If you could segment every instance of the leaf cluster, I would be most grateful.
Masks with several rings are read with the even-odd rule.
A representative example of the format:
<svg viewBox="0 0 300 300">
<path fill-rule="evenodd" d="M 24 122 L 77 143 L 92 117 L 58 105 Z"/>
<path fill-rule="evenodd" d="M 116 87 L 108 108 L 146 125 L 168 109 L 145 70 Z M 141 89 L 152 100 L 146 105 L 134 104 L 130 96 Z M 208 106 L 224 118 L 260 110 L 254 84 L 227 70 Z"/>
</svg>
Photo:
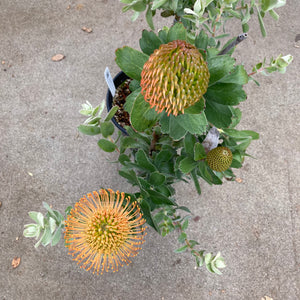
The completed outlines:
<svg viewBox="0 0 300 300">
<path fill-rule="evenodd" d="M 47 212 L 45 216 L 40 212 L 33 211 L 28 213 L 31 219 L 37 223 L 33 224 L 27 224 L 23 227 L 25 228 L 23 234 L 26 237 L 33 237 L 40 240 L 35 244 L 35 249 L 41 244 L 44 246 L 51 244 L 51 246 L 55 246 L 60 240 L 64 226 L 64 222 L 72 207 L 68 207 L 65 212 L 65 217 L 59 211 L 53 210 L 47 203 L 43 202 L 43 205 Z"/>
<path fill-rule="evenodd" d="M 175 221 L 175 228 L 179 229 L 180 234 L 178 238 L 178 242 L 184 245 L 173 251 L 176 253 L 181 253 L 187 251 L 189 251 L 195 258 L 196 263 L 197 267 L 201 267 L 204 263 L 209 272 L 221 275 L 221 271 L 218 270 L 226 267 L 224 260 L 219 251 L 215 256 L 211 253 L 206 253 L 205 255 L 205 250 L 198 250 L 194 248 L 199 244 L 197 241 L 189 239 L 187 235 L 186 230 L 189 224 L 189 219 L 187 217 Z"/>
<path fill-rule="evenodd" d="M 219 51 L 214 45 L 213 41 L 203 30 L 196 36 L 194 43 L 206 59 L 210 74 L 210 78 L 208 90 L 200 100 L 193 106 L 186 109 L 184 114 L 176 116 L 168 115 L 164 112 L 158 114 L 144 99 L 141 93 L 140 81 L 142 67 L 149 57 L 161 44 L 178 39 L 190 41 L 186 29 L 182 23 L 177 23 L 170 28 L 165 28 L 156 34 L 151 31 L 144 30 L 140 42 L 141 52 L 129 47 L 124 47 L 116 51 L 116 62 L 126 75 L 133 79 L 130 85 L 131 93 L 126 99 L 125 110 L 129 113 L 131 127 L 126 127 L 127 135 L 118 134 L 117 139 L 113 139 L 114 128 L 110 121 L 118 108 L 114 107 L 104 119 L 100 116 L 102 108 L 84 105 L 83 110 L 88 118 L 78 129 L 84 134 L 93 135 L 102 135 L 98 142 L 99 147 L 106 152 L 118 152 L 118 162 L 122 165 L 119 174 L 138 190 L 129 196 L 139 203 L 147 223 L 163 236 L 167 235 L 182 223 L 187 224 L 185 220 L 179 216 L 174 217 L 178 211 L 189 211 L 187 207 L 177 205 L 175 198 L 174 182 L 192 180 L 198 193 L 201 194 L 200 180 L 204 180 L 211 185 L 222 184 L 222 178 L 233 179 L 234 175 L 232 168 L 240 168 L 244 159 L 247 155 L 246 150 L 251 141 L 258 138 L 258 134 L 252 131 L 241 131 L 234 129 L 241 119 L 241 112 L 235 106 L 247 98 L 242 86 L 248 82 L 248 76 L 243 66 L 235 64 L 235 60 L 229 54 L 223 55 L 218 55 Z M 233 154 L 233 160 L 231 168 L 224 172 L 216 172 L 211 169 L 206 162 L 207 151 L 202 144 L 211 128 L 217 127 L 220 133 L 220 140 L 217 144 L 230 148 Z M 194 242 L 187 240 L 191 251 L 200 267 L 204 262 L 209 270 L 218 273 L 214 257 L 194 249 Z"/>
<path fill-rule="evenodd" d="M 132 18 L 133 21 L 137 19 L 142 12 L 146 12 L 145 17 L 150 28 L 154 30 L 153 16 L 156 14 L 157 10 L 161 11 L 161 17 L 174 17 L 174 21 L 181 21 L 189 31 L 192 36 L 201 26 L 216 39 L 219 39 L 227 36 L 225 25 L 227 21 L 234 18 L 240 20 L 243 32 L 249 32 L 249 27 L 248 23 L 252 17 L 256 12 L 262 35 L 266 37 L 266 31 L 263 19 L 266 13 L 269 13 L 273 19 L 277 21 L 280 16 L 273 10 L 285 5 L 286 0 L 177 0 L 173 1 L 169 0 L 120 0 L 120 2 L 125 4 L 122 10 L 124 12 L 131 10 L 135 12 Z M 222 28 L 222 34 L 217 34 L 218 30 Z"/>
</svg>

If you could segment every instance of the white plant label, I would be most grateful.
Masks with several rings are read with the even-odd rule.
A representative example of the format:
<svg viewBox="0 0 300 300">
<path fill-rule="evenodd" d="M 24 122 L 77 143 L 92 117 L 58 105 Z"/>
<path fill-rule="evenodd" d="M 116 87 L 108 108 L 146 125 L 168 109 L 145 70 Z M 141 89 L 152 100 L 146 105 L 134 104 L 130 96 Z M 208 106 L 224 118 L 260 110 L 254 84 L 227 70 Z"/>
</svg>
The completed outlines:
<svg viewBox="0 0 300 300">
<path fill-rule="evenodd" d="M 114 97 L 116 90 L 113 80 L 113 79 L 111 75 L 108 67 L 106 67 L 104 74 L 106 82 L 111 93 L 113 97 Z"/>
</svg>

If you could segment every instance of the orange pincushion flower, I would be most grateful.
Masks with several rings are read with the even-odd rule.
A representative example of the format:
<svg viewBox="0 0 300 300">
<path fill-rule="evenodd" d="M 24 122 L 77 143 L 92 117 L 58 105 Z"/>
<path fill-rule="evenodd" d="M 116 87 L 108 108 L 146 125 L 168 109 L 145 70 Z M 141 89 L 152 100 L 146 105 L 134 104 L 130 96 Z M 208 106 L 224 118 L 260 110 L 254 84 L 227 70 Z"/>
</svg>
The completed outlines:
<svg viewBox="0 0 300 300">
<path fill-rule="evenodd" d="M 136 202 L 130 203 L 130 197 L 125 197 L 124 193 L 101 189 L 98 194 L 96 191 L 88 194 L 79 200 L 71 211 L 66 221 L 65 230 L 65 244 L 75 261 L 87 270 L 94 269 L 93 273 L 103 274 L 104 270 L 107 272 L 111 269 L 114 273 L 119 267 L 132 262 L 128 259 L 137 255 L 144 241 L 146 227 L 143 226 L 146 222 Z"/>
<path fill-rule="evenodd" d="M 206 91 L 208 86 L 210 74 L 206 63 L 198 49 L 194 46 L 182 40 L 177 40 L 164 44 L 157 48 L 144 65 L 141 75 L 141 81 L 142 93 L 146 101 L 150 103 L 151 108 L 156 106 L 156 111 L 161 112 L 164 110 L 169 114 L 177 115 L 180 112 L 184 113 L 184 109 L 190 107 L 200 100 L 202 96 Z"/>
</svg>

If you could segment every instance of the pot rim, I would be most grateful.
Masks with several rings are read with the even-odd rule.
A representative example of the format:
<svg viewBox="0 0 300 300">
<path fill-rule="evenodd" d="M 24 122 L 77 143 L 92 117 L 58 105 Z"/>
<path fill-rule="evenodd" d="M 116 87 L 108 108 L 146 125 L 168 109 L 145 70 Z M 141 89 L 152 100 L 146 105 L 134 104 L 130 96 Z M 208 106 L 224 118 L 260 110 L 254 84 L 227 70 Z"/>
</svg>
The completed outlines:
<svg viewBox="0 0 300 300">
<path fill-rule="evenodd" d="M 115 85 L 116 88 L 122 84 L 125 80 L 131 78 L 122 71 L 120 71 L 113 79 L 113 81 Z M 112 106 L 113 97 L 109 89 L 108 90 L 106 96 L 106 105 L 108 113 L 111 110 Z M 124 127 L 121 126 L 116 120 L 114 116 L 113 117 L 111 120 L 113 123 L 123 134 L 128 135 L 128 134 Z"/>
</svg>

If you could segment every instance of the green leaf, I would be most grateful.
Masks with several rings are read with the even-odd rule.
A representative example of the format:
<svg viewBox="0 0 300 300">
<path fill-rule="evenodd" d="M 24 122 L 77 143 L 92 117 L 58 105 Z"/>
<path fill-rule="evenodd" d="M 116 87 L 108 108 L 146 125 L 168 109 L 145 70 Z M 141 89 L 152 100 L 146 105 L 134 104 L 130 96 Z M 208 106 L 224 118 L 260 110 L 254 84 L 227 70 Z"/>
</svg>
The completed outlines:
<svg viewBox="0 0 300 300">
<path fill-rule="evenodd" d="M 43 246 L 47 246 L 51 241 L 52 237 L 51 231 L 49 226 L 46 226 L 42 237 L 41 240 L 41 242 Z"/>
<path fill-rule="evenodd" d="M 151 174 L 149 179 L 149 183 L 154 186 L 158 186 L 164 184 L 164 183 L 166 179 L 166 177 L 162 174 L 161 174 L 157 171 L 152 173 Z"/>
<path fill-rule="evenodd" d="M 49 222 L 49 226 L 51 234 L 55 231 L 56 227 L 56 220 L 51 217 L 50 216 L 48 220 Z"/>
<path fill-rule="evenodd" d="M 232 121 L 232 113 L 230 107 L 211 101 L 207 101 L 209 100 L 207 98 L 206 104 L 205 115 L 206 113 L 207 120 L 215 126 L 219 128 L 224 128 L 229 127 Z"/>
<path fill-rule="evenodd" d="M 135 99 L 130 116 L 131 125 L 138 131 L 142 132 L 143 131 L 148 128 L 150 128 L 155 125 L 156 122 L 159 117 L 159 116 L 155 110 L 150 107 L 149 103 L 145 101 L 143 96 L 140 92 L 139 94 Z"/>
<path fill-rule="evenodd" d="M 203 29 L 202 29 L 198 35 L 196 36 L 195 41 L 195 46 L 199 49 L 201 49 L 206 50 L 208 45 L 208 36 Z"/>
<path fill-rule="evenodd" d="M 30 218 L 34 221 L 40 226 L 43 228 L 45 223 L 43 214 L 39 212 L 35 212 L 33 211 L 28 213 Z"/>
<path fill-rule="evenodd" d="M 286 4 L 286 0 L 261 0 L 261 9 L 265 12 L 273 9 L 278 8 L 285 5 Z"/>
<path fill-rule="evenodd" d="M 279 15 L 272 9 L 268 11 L 270 12 L 269 13 L 274 20 L 277 21 L 278 21 L 279 17 Z"/>
<path fill-rule="evenodd" d="M 246 10 L 245 14 L 242 19 L 242 25 L 243 25 L 249 22 L 250 18 L 251 17 L 249 7 L 247 3 L 246 6 Z"/>
<path fill-rule="evenodd" d="M 247 130 L 241 130 L 241 131 L 234 129 L 225 129 L 223 130 L 225 134 L 236 139 L 245 139 L 249 137 L 252 137 L 254 140 L 259 139 L 259 134 L 253 131 Z"/>
<path fill-rule="evenodd" d="M 125 127 L 129 135 L 130 136 L 134 138 L 138 141 L 142 148 L 143 147 L 147 147 L 148 150 L 151 142 L 151 140 L 148 134 L 136 132 L 133 128 L 127 126 Z"/>
<path fill-rule="evenodd" d="M 158 36 L 164 44 L 168 43 L 167 38 L 167 31 L 163 30 L 161 30 L 158 32 Z"/>
<path fill-rule="evenodd" d="M 228 47 L 231 43 L 236 41 L 236 37 L 235 37 L 231 39 L 226 42 L 223 46 L 220 52 L 221 52 L 227 48 L 225 47 Z M 227 52 L 226 53 L 227 56 L 231 56 L 233 53 L 235 49 L 235 47 L 233 47 Z"/>
<path fill-rule="evenodd" d="M 169 0 L 154 0 L 152 6 L 151 10 L 152 8 L 152 10 L 156 10 L 156 9 L 161 7 Z"/>
<path fill-rule="evenodd" d="M 58 222 L 60 222 L 60 218 L 57 218 L 57 216 L 53 210 L 51 208 L 46 202 L 41 203 L 43 204 L 44 208 L 48 211 L 49 215 L 53 218 Z"/>
<path fill-rule="evenodd" d="M 154 190 L 148 189 L 146 190 L 150 196 L 151 199 L 153 203 L 160 205 L 164 204 L 167 205 L 176 205 L 176 203 L 172 200 L 163 194 Z"/>
<path fill-rule="evenodd" d="M 231 168 L 241 168 L 242 167 L 242 163 L 236 159 L 233 158 L 232 163 L 230 167 Z"/>
<path fill-rule="evenodd" d="M 181 253 L 186 251 L 188 247 L 188 245 L 186 245 L 184 246 L 179 248 L 173 251 L 176 253 Z"/>
<path fill-rule="evenodd" d="M 214 273 L 219 275 L 223 275 L 222 274 L 215 265 L 214 263 L 211 263 L 210 266 L 211 269 L 210 270 Z"/>
<path fill-rule="evenodd" d="M 174 16 L 174 10 L 165 10 L 161 12 L 161 16 L 164 18 L 171 17 L 169 16 Z M 173 2 L 175 2 L 174 0 Z"/>
<path fill-rule="evenodd" d="M 182 40 L 186 41 L 187 37 L 187 33 L 185 28 L 183 24 L 179 22 L 177 23 L 171 27 L 170 28 L 167 35 L 167 42 L 170 42 L 176 40 Z"/>
<path fill-rule="evenodd" d="M 195 169 L 193 170 L 192 170 L 190 174 L 193 181 L 198 194 L 201 195 L 201 189 L 198 179 Z"/>
<path fill-rule="evenodd" d="M 96 135 L 101 133 L 101 131 L 100 127 L 96 126 L 95 126 L 82 125 L 78 126 L 79 133 L 80 132 L 87 135 L 92 135 L 90 136 Z"/>
<path fill-rule="evenodd" d="M 148 203 L 145 199 L 142 199 L 140 203 L 141 208 L 143 213 L 143 216 L 146 220 L 148 224 L 152 227 L 158 232 L 160 233 L 160 230 L 158 225 L 154 218 L 152 216 L 149 204 Z"/>
<path fill-rule="evenodd" d="M 142 1 L 140 1 L 138 2 L 133 5 L 132 4 L 132 9 L 136 11 L 137 12 L 141 12 L 145 10 L 146 8 L 146 4 Z"/>
<path fill-rule="evenodd" d="M 124 108 L 130 115 L 135 101 L 137 97 L 141 95 L 141 88 L 139 88 L 137 89 L 132 92 L 126 97 L 126 101 L 124 105 Z"/>
<path fill-rule="evenodd" d="M 245 151 L 248 147 L 250 144 L 252 140 L 251 138 L 246 138 L 248 139 L 242 140 L 244 141 L 239 144 L 235 146 L 234 147 L 235 150 L 241 151 Z"/>
<path fill-rule="evenodd" d="M 181 232 L 180 237 L 179 235 L 178 240 L 180 243 L 184 243 L 186 238 L 187 238 L 187 234 L 185 232 Z"/>
<path fill-rule="evenodd" d="M 259 10 L 257 6 L 256 6 L 258 13 L 258 18 L 261 31 L 263 37 L 266 37 L 266 30 L 264 25 L 263 18 L 260 11 Z"/>
<path fill-rule="evenodd" d="M 65 210 L 65 216 L 67 217 L 70 213 L 73 208 L 72 206 L 68 206 Z"/>
<path fill-rule="evenodd" d="M 249 30 L 249 26 L 246 22 L 245 24 L 242 24 L 242 29 L 244 33 L 247 33 Z"/>
<path fill-rule="evenodd" d="M 168 186 L 166 185 L 159 185 L 161 186 L 156 186 L 156 190 L 164 195 L 168 197 L 170 197 L 175 194 L 175 190 L 169 185 Z"/>
<path fill-rule="evenodd" d="M 212 260 L 212 254 L 211 253 L 207 253 L 205 256 L 205 264 L 210 264 Z"/>
<path fill-rule="evenodd" d="M 105 119 L 105 121 L 110 121 L 113 117 L 119 108 L 119 106 L 115 106 L 111 108 L 108 114 Z"/>
<path fill-rule="evenodd" d="M 136 21 L 140 14 L 140 12 L 135 11 L 131 18 L 132 22 Z"/>
<path fill-rule="evenodd" d="M 134 79 L 129 83 L 129 85 L 130 91 L 133 92 L 139 89 L 140 87 L 140 82 Z M 131 94 L 127 96 L 126 99 L 125 105 L 126 105 L 127 101 L 128 98 Z M 125 109 L 126 111 L 126 108 Z"/>
<path fill-rule="evenodd" d="M 200 161 L 198 165 L 198 170 L 199 174 L 208 184 L 212 185 L 213 183 L 213 179 L 209 171 L 208 170 L 209 168 L 205 161 Z"/>
<path fill-rule="evenodd" d="M 231 9 L 227 11 L 235 17 L 239 19 L 241 19 L 242 18 L 240 14 L 239 12 L 238 14 L 238 12 Z"/>
<path fill-rule="evenodd" d="M 133 185 L 138 185 L 138 182 L 137 177 L 134 171 L 132 170 L 119 170 L 118 172 L 120 176 L 124 177 L 125 178 Z"/>
<path fill-rule="evenodd" d="M 130 162 L 130 158 L 125 154 L 120 154 L 119 158 L 118 159 L 118 160 L 121 164 L 125 166 L 127 162 Z"/>
<path fill-rule="evenodd" d="M 144 151 L 140 149 L 136 154 L 136 156 L 135 158 L 138 165 L 142 168 L 147 170 L 151 172 L 153 172 L 157 171 L 156 167 L 152 164 Z"/>
<path fill-rule="evenodd" d="M 226 267 L 226 265 L 223 258 L 221 257 L 220 257 L 215 261 L 215 265 L 217 268 L 221 268 L 221 269 Z"/>
<path fill-rule="evenodd" d="M 176 116 L 178 117 L 173 117 L 179 125 L 187 131 L 193 134 L 198 134 L 200 135 L 204 133 L 208 124 L 206 117 L 204 113 L 198 114 L 185 114 L 187 113 Z"/>
<path fill-rule="evenodd" d="M 142 34 L 142 38 L 139 41 L 140 47 L 141 49 L 145 54 L 150 55 L 154 52 L 155 49 L 158 49 L 162 42 L 158 36 L 152 31 L 143 30 Z"/>
<path fill-rule="evenodd" d="M 100 139 L 98 142 L 98 146 L 103 150 L 106 152 L 112 152 L 116 149 L 116 145 L 112 142 L 105 139 Z"/>
<path fill-rule="evenodd" d="M 120 145 L 120 152 L 122 153 L 128 148 L 139 148 L 140 146 L 140 145 L 133 137 L 127 136 L 125 136 L 121 138 Z"/>
<path fill-rule="evenodd" d="M 145 63 L 149 58 L 149 56 L 145 54 L 127 46 L 125 46 L 125 47 L 117 49 L 116 52 L 116 62 L 117 64 L 126 75 L 133 79 L 135 79 L 139 81 L 141 80 L 141 72 Z"/>
<path fill-rule="evenodd" d="M 194 146 L 196 142 L 196 140 L 195 136 L 194 136 L 190 134 L 186 134 L 185 138 L 184 139 L 184 146 L 185 150 L 188 154 L 192 156 L 193 154 L 194 156 Z"/>
<path fill-rule="evenodd" d="M 199 243 L 197 241 L 193 240 L 189 240 L 190 247 L 192 248 L 197 245 L 199 245 Z"/>
<path fill-rule="evenodd" d="M 146 192 L 147 196 L 149 196 L 149 193 L 146 191 L 147 189 L 151 189 L 151 187 L 150 183 L 143 178 L 141 177 L 137 177 L 140 189 L 143 190 L 145 190 Z"/>
<path fill-rule="evenodd" d="M 167 162 L 170 161 L 173 155 L 170 151 L 167 150 L 163 150 L 159 152 L 156 156 L 154 160 L 154 161 L 156 165 L 156 166 L 160 166 L 163 162 Z"/>
<path fill-rule="evenodd" d="M 213 170 L 211 170 L 208 166 L 207 170 L 211 177 L 210 180 L 212 181 L 210 182 L 216 185 L 220 185 L 222 184 L 222 180 L 215 174 Z"/>
<path fill-rule="evenodd" d="M 229 75 L 234 69 L 235 60 L 231 57 L 228 55 L 221 55 L 219 56 L 209 57 L 207 61 L 208 66 L 210 74 L 209 87 L 211 86 L 227 75 Z"/>
<path fill-rule="evenodd" d="M 236 127 L 239 123 L 241 119 L 242 115 L 242 113 L 240 109 L 239 108 L 235 108 L 231 107 L 232 117 L 232 124 L 231 122 L 230 128 L 232 128 Z"/>
<path fill-rule="evenodd" d="M 189 213 L 191 213 L 191 212 L 187 207 L 183 206 L 179 206 L 175 209 L 180 209 Z"/>
<path fill-rule="evenodd" d="M 205 99 L 202 97 L 200 100 L 193 105 L 189 107 L 184 110 L 184 114 L 199 114 L 204 110 L 205 106 Z"/>
<path fill-rule="evenodd" d="M 153 19 L 153 14 L 151 8 L 151 6 L 149 5 L 147 10 L 146 13 L 146 20 L 150 28 L 153 30 L 156 28 L 154 28 Z"/>
<path fill-rule="evenodd" d="M 62 234 L 62 230 L 64 226 L 62 223 L 57 229 L 55 233 L 52 238 L 51 245 L 51 246 L 55 246 L 60 240 Z"/>
<path fill-rule="evenodd" d="M 173 115 L 171 115 L 168 117 L 166 113 L 160 118 L 160 121 L 162 132 L 170 135 L 170 137 L 176 141 L 180 140 L 185 135 L 187 131 L 182 127 Z"/>
<path fill-rule="evenodd" d="M 252 137 L 253 140 L 255 140 L 259 139 L 259 133 L 258 133 L 254 131 L 246 130 L 242 130 L 241 132 L 245 133 Z"/>
<path fill-rule="evenodd" d="M 183 173 L 189 173 L 194 169 L 197 167 L 198 163 L 194 161 L 191 157 L 185 157 L 182 161 L 181 159 L 180 166 L 179 165 L 180 169 Z"/>
<path fill-rule="evenodd" d="M 23 227 L 25 228 L 23 232 L 24 237 L 38 237 L 37 234 L 39 232 L 38 228 L 39 230 L 39 225 L 37 224 L 27 224 Z"/>
<path fill-rule="evenodd" d="M 165 216 L 165 212 L 164 210 L 160 210 L 154 217 L 154 218 L 158 224 L 162 222 L 166 215 Z"/>
<path fill-rule="evenodd" d="M 247 96 L 241 85 L 229 83 L 216 83 L 208 89 L 205 95 L 205 99 L 216 102 L 223 105 L 237 105 L 241 102 L 246 100 Z"/>
<path fill-rule="evenodd" d="M 114 133 L 114 125 L 109 121 L 105 122 L 102 122 L 100 126 L 101 130 L 101 132 L 104 138 L 106 138 L 110 136 Z"/>
<path fill-rule="evenodd" d="M 222 38 L 227 37 L 231 35 L 229 34 L 223 34 L 213 37 L 216 39 L 224 39 Z"/>
<path fill-rule="evenodd" d="M 184 231 L 188 228 L 189 222 L 189 221 L 187 218 L 183 223 L 181 227 L 181 230 Z"/>
<path fill-rule="evenodd" d="M 234 70 L 229 74 L 220 79 L 218 82 L 227 83 L 233 83 L 241 85 L 248 83 L 248 76 L 246 71 L 242 65 L 237 65 Z"/>
<path fill-rule="evenodd" d="M 198 142 L 196 144 L 195 142 L 194 149 L 194 160 L 196 161 L 206 158 L 206 153 L 204 148 L 202 144 Z"/>
</svg>

